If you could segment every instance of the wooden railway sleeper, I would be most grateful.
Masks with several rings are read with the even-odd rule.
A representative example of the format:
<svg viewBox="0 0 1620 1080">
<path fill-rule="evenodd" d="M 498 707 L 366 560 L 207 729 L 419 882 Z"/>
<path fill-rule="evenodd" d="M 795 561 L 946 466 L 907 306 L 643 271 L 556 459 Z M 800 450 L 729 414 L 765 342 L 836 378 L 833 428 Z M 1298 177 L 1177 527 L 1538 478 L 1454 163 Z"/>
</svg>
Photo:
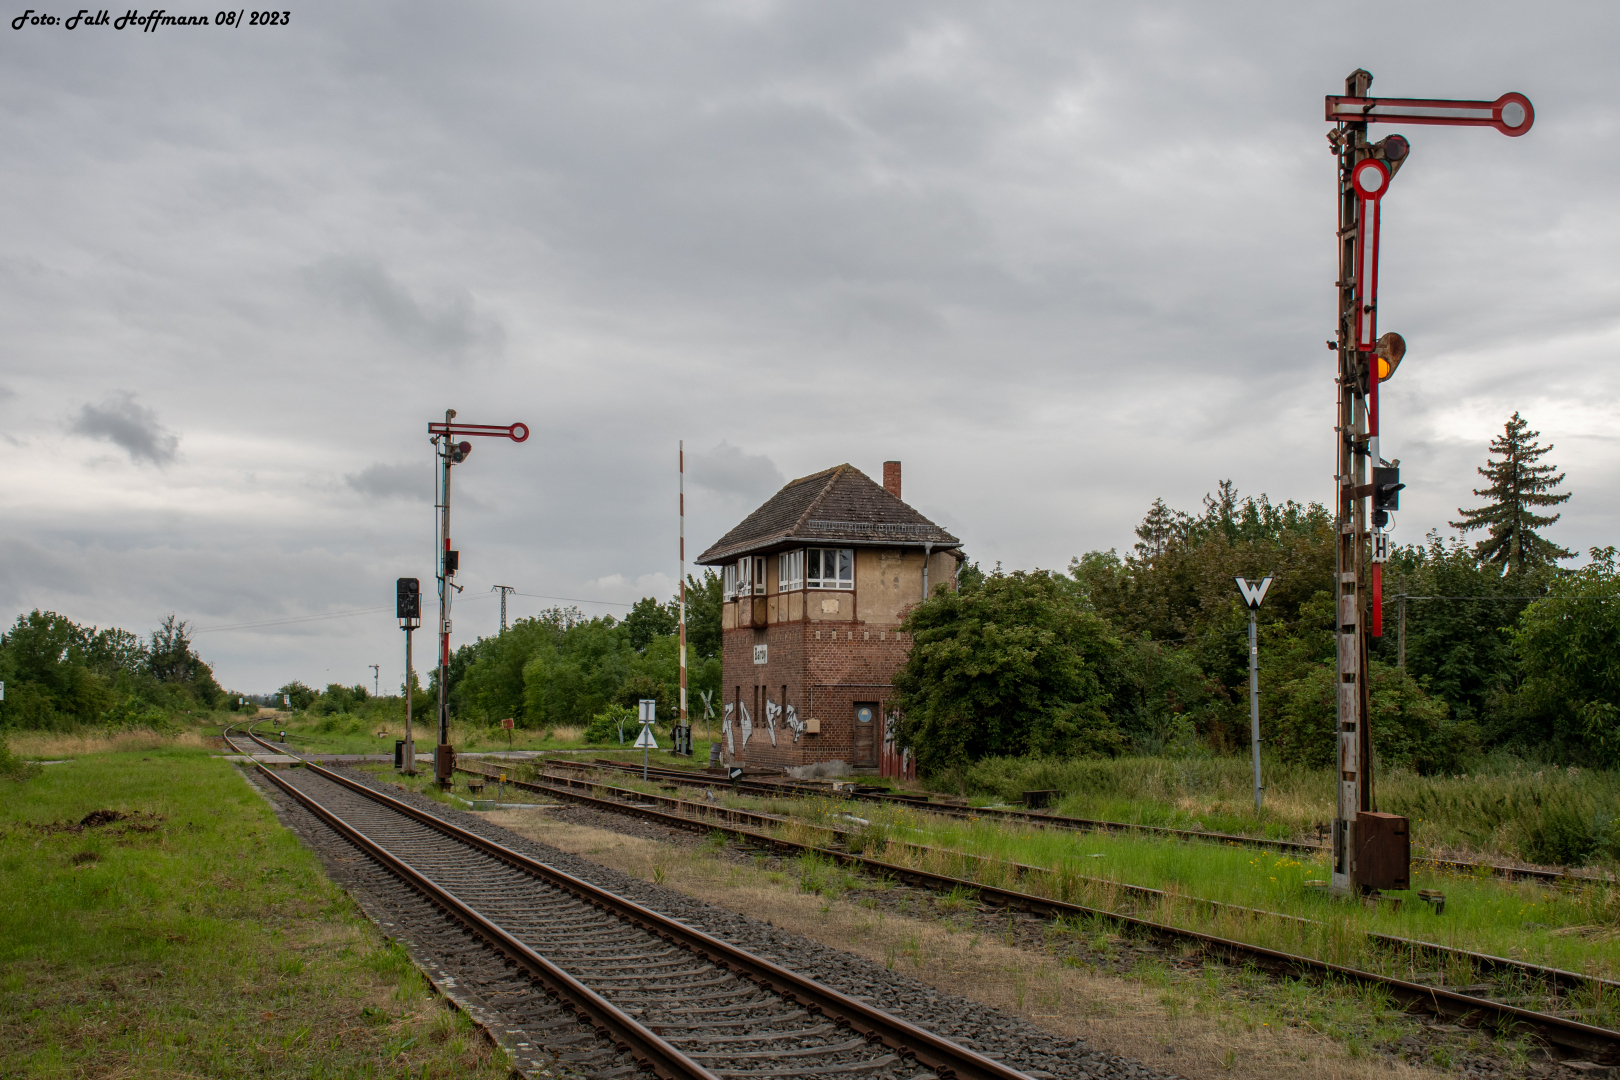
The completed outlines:
<svg viewBox="0 0 1620 1080">
<path fill-rule="evenodd" d="M 861 856 L 754 834 L 734 826 L 723 830 L 746 842 L 763 842 L 797 851 L 813 851 L 833 860 L 878 868 L 890 877 L 976 887 L 983 901 L 1019 906 L 1023 911 L 1047 914 L 1083 914 L 1103 917 L 1155 934 L 1214 947 L 1263 967 L 1268 957 L 1285 968 L 1338 976 L 1369 985 L 1380 985 L 1394 993 L 1405 984 L 1399 980 L 1310 958 L 1286 954 L 1118 913 L 991 887 L 885 863 Z M 1620 1033 L 1556 1016 L 1438 990 L 1435 996 L 1450 1001 L 1460 1017 L 1494 1012 L 1504 1025 L 1527 1025 L 1548 1042 L 1590 1054 L 1620 1056 Z M 552 793 L 602 803 L 624 811 L 689 828 L 700 823 L 679 815 L 633 807 L 553 789 Z"/>
<path fill-rule="evenodd" d="M 915 1059 L 932 1070 L 947 1067 L 970 1080 L 1029 1080 L 1023 1073 L 856 999 L 679 922 L 666 921 L 672 933 L 734 957 L 739 975 L 760 984 L 793 985 L 805 994 L 832 1005 L 858 1031 L 876 1030 L 886 1045 L 897 1050 L 910 1047 Z M 597 890 L 586 882 L 502 846 L 425 811 L 318 766 L 311 766 L 312 772 L 487 853 L 508 855 L 526 872 L 579 893 Z M 664 917 L 627 899 L 603 892 L 598 899 L 603 906 L 611 904 L 621 919 L 636 915 L 661 921 Z M 668 1054 L 680 1053 L 601 997 L 591 994 L 628 1023 L 639 1044 L 654 1039 Z M 399 861 L 344 823 L 339 828 L 389 866 Z M 315 801 L 277 777 L 272 779 L 315 807 Z M 536 959 L 551 969 L 550 963 L 537 955 L 524 957 L 526 964 Z M 585 988 L 559 969 L 554 970 L 570 984 Z M 520 951 L 528 948 L 514 942 Z"/>
</svg>

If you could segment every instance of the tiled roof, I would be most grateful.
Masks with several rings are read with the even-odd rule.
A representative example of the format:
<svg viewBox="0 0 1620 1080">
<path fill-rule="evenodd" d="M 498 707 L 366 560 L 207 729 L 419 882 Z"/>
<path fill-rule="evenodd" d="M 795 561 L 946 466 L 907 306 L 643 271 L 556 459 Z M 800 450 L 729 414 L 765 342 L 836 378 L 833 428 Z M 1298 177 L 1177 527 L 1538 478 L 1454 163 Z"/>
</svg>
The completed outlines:
<svg viewBox="0 0 1620 1080">
<path fill-rule="evenodd" d="M 718 565 L 745 554 L 793 542 L 836 542 L 878 545 L 931 543 L 945 551 L 959 546 L 961 542 L 851 465 L 845 464 L 790 482 L 695 560 L 698 564 Z"/>
</svg>

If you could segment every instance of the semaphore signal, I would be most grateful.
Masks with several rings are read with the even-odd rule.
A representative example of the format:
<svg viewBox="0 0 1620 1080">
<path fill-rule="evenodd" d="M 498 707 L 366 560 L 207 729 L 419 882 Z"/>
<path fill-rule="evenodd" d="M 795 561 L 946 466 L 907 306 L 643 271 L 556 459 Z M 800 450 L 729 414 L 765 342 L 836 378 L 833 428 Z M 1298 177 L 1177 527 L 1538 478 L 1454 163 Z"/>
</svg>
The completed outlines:
<svg viewBox="0 0 1620 1080">
<path fill-rule="evenodd" d="M 1327 136 L 1337 160 L 1339 269 L 1337 338 L 1327 344 L 1338 353 L 1336 548 L 1337 616 L 1337 807 L 1333 828 L 1332 890 L 1338 895 L 1405 886 L 1408 851 L 1395 852 L 1388 847 L 1410 839 L 1403 819 L 1374 812 L 1367 681 L 1368 637 L 1382 635 L 1382 564 L 1387 555 L 1389 512 L 1398 509 L 1399 462 L 1382 458 L 1379 386 L 1396 372 L 1407 347 L 1399 333 L 1378 334 L 1378 270 L 1382 206 L 1394 178 L 1409 159 L 1412 145 L 1399 133 L 1372 144 L 1367 139 L 1370 123 L 1491 127 L 1508 136 L 1525 135 L 1534 123 L 1534 108 L 1524 95 L 1511 92 L 1491 101 L 1370 97 L 1371 73 L 1358 69 L 1346 79 L 1344 95 L 1326 96 L 1324 118 L 1336 126 Z"/>
</svg>

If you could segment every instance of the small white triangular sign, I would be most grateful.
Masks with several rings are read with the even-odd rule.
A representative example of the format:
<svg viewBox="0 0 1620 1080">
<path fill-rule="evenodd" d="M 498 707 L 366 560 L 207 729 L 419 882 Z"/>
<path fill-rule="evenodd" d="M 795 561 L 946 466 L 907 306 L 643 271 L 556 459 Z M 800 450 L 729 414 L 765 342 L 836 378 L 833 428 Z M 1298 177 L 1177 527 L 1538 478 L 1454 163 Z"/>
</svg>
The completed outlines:
<svg viewBox="0 0 1620 1080">
<path fill-rule="evenodd" d="M 652 734 L 652 730 L 650 726 L 643 726 L 640 734 L 637 740 L 634 744 L 635 748 L 657 749 L 658 746 Z"/>
<path fill-rule="evenodd" d="M 1258 582 L 1252 582 L 1240 577 L 1234 579 L 1238 586 L 1247 606 L 1253 610 L 1258 610 L 1263 601 L 1271 583 L 1272 579 L 1269 575 Z"/>
</svg>

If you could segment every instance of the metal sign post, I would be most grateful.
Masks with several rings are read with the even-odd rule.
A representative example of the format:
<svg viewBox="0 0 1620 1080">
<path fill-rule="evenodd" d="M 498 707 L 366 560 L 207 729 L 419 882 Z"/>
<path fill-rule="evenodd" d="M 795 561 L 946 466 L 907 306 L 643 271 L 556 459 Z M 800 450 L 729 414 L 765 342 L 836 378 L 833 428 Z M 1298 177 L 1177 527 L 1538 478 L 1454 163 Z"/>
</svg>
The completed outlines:
<svg viewBox="0 0 1620 1080">
<path fill-rule="evenodd" d="M 1378 384 L 1393 375 L 1406 349 L 1399 334 L 1377 335 L 1379 234 L 1382 200 L 1410 153 L 1409 140 L 1397 134 L 1371 144 L 1366 137 L 1370 123 L 1491 127 L 1511 137 L 1525 134 L 1533 124 L 1534 110 L 1525 96 L 1512 92 L 1492 101 L 1374 98 L 1367 95 L 1374 76 L 1359 68 L 1345 80 L 1345 95 L 1325 98 L 1325 119 L 1336 126 L 1327 136 L 1338 163 L 1338 322 L 1335 340 L 1327 343 L 1338 355 L 1336 546 L 1337 637 L 1337 773 L 1331 887 L 1338 896 L 1385 887 L 1361 866 L 1387 863 L 1362 850 L 1358 818 L 1375 810 L 1367 675 L 1368 637 L 1381 635 L 1381 569 L 1387 550 L 1388 510 L 1398 509 L 1399 463 L 1382 460 Z"/>
<path fill-rule="evenodd" d="M 638 719 L 642 725 L 640 735 L 633 746 L 644 749 L 644 783 L 648 778 L 650 749 L 658 747 L 652 733 L 652 727 L 656 719 L 656 699 L 640 699 Z"/>
<path fill-rule="evenodd" d="M 522 442 L 528 438 L 529 430 L 525 424 L 493 425 L 452 424 L 457 411 L 447 408 L 444 423 L 429 422 L 428 428 L 439 464 L 436 506 L 438 530 L 435 547 L 436 575 L 440 603 L 439 618 L 438 697 L 438 741 L 435 751 L 435 775 L 441 788 L 448 789 L 452 784 L 454 753 L 448 742 L 448 693 L 449 639 L 451 631 L 451 590 L 462 590 L 453 580 L 459 568 L 459 552 L 451 549 L 450 516 L 451 471 L 453 465 L 462 463 L 471 452 L 471 442 L 455 441 L 457 435 L 496 436 Z"/>
<path fill-rule="evenodd" d="M 1251 713 L 1251 738 L 1254 798 L 1257 817 L 1261 811 L 1263 790 L 1261 771 L 1259 713 L 1257 614 L 1272 581 L 1272 577 L 1268 575 L 1256 584 L 1240 577 L 1235 580 L 1249 610 L 1249 658 Z"/>
</svg>

